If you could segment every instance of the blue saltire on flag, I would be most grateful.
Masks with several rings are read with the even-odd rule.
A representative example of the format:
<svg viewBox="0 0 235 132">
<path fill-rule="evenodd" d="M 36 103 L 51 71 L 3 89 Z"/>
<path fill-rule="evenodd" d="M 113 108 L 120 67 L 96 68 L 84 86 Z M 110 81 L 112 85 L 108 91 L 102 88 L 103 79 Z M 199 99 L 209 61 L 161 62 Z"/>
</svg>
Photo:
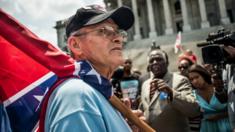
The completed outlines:
<svg viewBox="0 0 235 132">
<path fill-rule="evenodd" d="M 4 117 L 4 126 L 1 127 L 2 131 L 7 131 L 11 129 L 14 131 L 25 132 L 32 131 L 39 119 L 40 103 L 47 89 L 51 87 L 55 82 L 57 80 L 57 76 L 52 72 L 47 69 L 43 66 L 39 64 L 28 56 L 15 47 L 10 44 L 10 43 L 0 36 L 0 43 L 1 47 L 0 58 L 0 71 L 1 101 L 3 105 L 7 112 L 7 114 L 5 117 L 8 115 L 10 125 L 6 123 L 8 123 Z M 11 128 L 8 127 L 11 126 Z"/>
<path fill-rule="evenodd" d="M 40 104 L 44 95 L 48 89 L 49 88 L 52 86 L 57 79 L 57 75 L 56 77 L 55 74 L 50 74 L 49 72 L 49 77 L 47 74 L 38 80 L 43 80 L 42 82 L 37 85 L 33 85 L 30 89 L 29 87 L 30 90 L 26 92 L 21 94 L 21 92 L 17 93 L 16 95 L 20 94 L 19 95 L 15 100 L 11 101 L 4 101 L 6 102 L 4 105 L 6 108 L 10 121 L 12 125 L 12 130 L 16 131 L 20 131 L 25 132 L 31 131 L 35 128 L 36 124 L 37 123 L 39 118 Z M 24 90 L 27 89 L 26 87 Z M 29 86 L 31 85 L 30 83 Z"/>
</svg>

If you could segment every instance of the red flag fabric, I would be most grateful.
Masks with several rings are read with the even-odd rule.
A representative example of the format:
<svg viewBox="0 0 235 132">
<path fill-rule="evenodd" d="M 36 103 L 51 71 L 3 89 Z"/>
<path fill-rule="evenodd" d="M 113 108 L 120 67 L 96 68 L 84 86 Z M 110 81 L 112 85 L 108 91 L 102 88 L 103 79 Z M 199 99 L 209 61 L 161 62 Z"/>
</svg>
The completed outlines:
<svg viewBox="0 0 235 132">
<path fill-rule="evenodd" d="M 176 40 L 174 46 L 174 50 L 176 55 L 181 48 L 182 50 L 181 39 L 182 39 L 181 36 L 181 32 L 178 32 L 177 37 L 176 35 Z"/>
<path fill-rule="evenodd" d="M 20 91 L 24 88 L 28 86 L 28 84 L 30 84 L 34 82 L 39 78 L 43 76 L 48 73 L 49 73 L 49 70 L 40 64 L 35 61 L 31 58 L 15 47 L 1 36 L 0 37 L 1 50 L 0 55 L 1 59 L 0 60 L 0 83 L 1 87 L 0 92 L 3 93 L 1 97 L 1 101 L 5 101 L 16 93 Z M 6 89 L 11 88 L 11 91 Z"/>
<path fill-rule="evenodd" d="M 40 39 L 28 29 L 19 23 L 13 18 L 0 9 L 0 44 L 1 48 L 0 57 L 0 100 L 4 105 L 7 111 L 11 125 L 12 131 L 20 131 L 18 132 L 32 131 L 38 121 L 39 117 L 39 110 L 41 101 L 43 97 L 50 87 L 57 81 L 58 77 L 65 77 L 70 76 L 75 74 L 77 68 L 73 59 L 49 43 Z"/>
<path fill-rule="evenodd" d="M 11 128 L 4 127 L 4 129 L 12 129 L 12 131 L 31 131 L 35 126 L 38 120 L 39 106 L 43 96 L 49 87 L 53 85 L 57 79 L 54 73 L 50 72 L 47 68 L 38 63 L 31 58 L 15 47 L 1 36 L 0 37 L 0 43 L 1 47 L 0 58 L 0 93 L 1 101 L 6 109 L 11 123 Z"/>
<path fill-rule="evenodd" d="M 63 77 L 72 75 L 75 69 L 75 64 L 74 66 L 75 61 L 69 56 L 67 55 L 57 48 L 56 48 L 51 44 L 38 38 L 38 37 L 25 27 L 19 23 L 13 18 L 5 13 L 0 9 L 0 35 L 16 47 L 41 64 L 43 65 L 60 77 Z"/>
</svg>

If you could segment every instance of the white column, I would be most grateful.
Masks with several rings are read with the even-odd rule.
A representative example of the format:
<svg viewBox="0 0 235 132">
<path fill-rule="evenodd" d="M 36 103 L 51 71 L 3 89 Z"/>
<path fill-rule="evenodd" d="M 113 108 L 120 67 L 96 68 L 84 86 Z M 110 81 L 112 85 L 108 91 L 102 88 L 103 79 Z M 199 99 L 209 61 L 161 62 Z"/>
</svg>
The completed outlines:
<svg viewBox="0 0 235 132">
<path fill-rule="evenodd" d="M 165 19 L 166 25 L 165 34 L 173 34 L 172 24 L 172 20 L 170 11 L 169 4 L 168 0 L 163 0 L 163 4 Z"/>
<path fill-rule="evenodd" d="M 122 0 L 117 0 L 117 4 L 119 8 L 120 7 L 123 5 Z"/>
<path fill-rule="evenodd" d="M 186 4 L 186 1 L 184 0 L 180 0 L 181 7 L 182 11 L 183 23 L 183 31 L 190 31 L 191 30 L 191 26 L 189 25 L 188 16 Z"/>
<path fill-rule="evenodd" d="M 229 18 L 228 18 L 226 10 L 225 1 L 223 0 L 218 0 L 218 2 L 220 10 L 220 15 L 221 19 L 220 19 L 222 24 L 229 24 L 230 22 Z"/>
<path fill-rule="evenodd" d="M 207 19 L 207 14 L 205 6 L 205 1 L 203 0 L 199 0 L 199 4 L 201 19 L 201 28 L 205 28 L 210 27 L 210 25 Z"/>
<path fill-rule="evenodd" d="M 140 32 L 139 20 L 137 6 L 136 0 L 132 0 L 132 7 L 135 19 L 135 24 L 134 25 L 135 31 L 134 40 L 136 40 L 141 39 Z"/>
<path fill-rule="evenodd" d="M 155 28 L 154 16 L 153 13 L 152 0 L 147 0 L 147 6 L 148 14 L 149 24 L 150 28 L 149 37 L 150 38 L 156 37 L 157 35 Z"/>
</svg>

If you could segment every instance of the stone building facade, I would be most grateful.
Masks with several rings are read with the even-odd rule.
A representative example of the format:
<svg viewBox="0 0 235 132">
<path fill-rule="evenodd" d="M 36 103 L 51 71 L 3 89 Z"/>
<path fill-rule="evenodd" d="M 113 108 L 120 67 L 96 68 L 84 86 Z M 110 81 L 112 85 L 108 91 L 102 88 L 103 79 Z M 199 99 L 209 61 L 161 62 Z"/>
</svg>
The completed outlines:
<svg viewBox="0 0 235 132">
<path fill-rule="evenodd" d="M 188 31 L 200 29 L 220 25 L 226 25 L 235 22 L 235 0 L 105 0 L 106 5 L 111 9 L 120 6 L 125 5 L 131 7 L 135 15 L 136 22 L 133 28 L 131 39 L 132 40 L 140 39 L 145 38 L 150 38 L 158 36 L 167 35 L 173 34 L 179 31 L 187 32 Z"/>
<path fill-rule="evenodd" d="M 104 0 L 108 9 L 109 10 L 123 5 L 128 6 L 133 10 L 135 17 L 135 23 L 133 27 L 128 31 L 129 33 L 128 43 L 125 46 L 125 55 L 130 58 L 134 59 L 134 66 L 144 72 L 146 67 L 146 60 L 147 54 L 151 45 L 152 41 L 156 41 L 156 44 L 159 45 L 168 53 L 170 61 L 170 68 L 172 71 L 176 70 L 175 65 L 177 62 L 177 58 L 178 54 L 173 54 L 173 47 L 175 40 L 177 32 L 182 31 L 182 44 L 185 49 L 189 48 L 195 52 L 195 54 L 199 56 L 199 62 L 201 62 L 201 56 L 200 49 L 196 47 L 196 43 L 203 41 L 207 38 L 208 33 L 217 31 L 221 26 L 233 31 L 235 30 L 235 0 Z M 64 21 L 57 21 L 55 28 L 57 29 L 58 45 L 64 50 L 66 50 L 65 38 Z"/>
</svg>

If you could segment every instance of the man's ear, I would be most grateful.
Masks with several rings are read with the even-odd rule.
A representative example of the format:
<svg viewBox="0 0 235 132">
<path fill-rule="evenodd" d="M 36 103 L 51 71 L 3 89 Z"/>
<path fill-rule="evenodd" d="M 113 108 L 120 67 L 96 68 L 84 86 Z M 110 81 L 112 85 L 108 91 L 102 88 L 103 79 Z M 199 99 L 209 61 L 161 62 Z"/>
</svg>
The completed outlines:
<svg viewBox="0 0 235 132">
<path fill-rule="evenodd" d="M 71 55 L 74 59 L 79 60 L 80 59 L 84 59 L 83 53 L 80 46 L 81 42 L 80 39 L 74 37 L 70 37 L 68 40 L 68 48 L 70 49 L 71 53 Z"/>
<path fill-rule="evenodd" d="M 73 51 L 73 54 L 78 54 L 80 51 L 81 53 L 80 48 L 80 43 L 79 39 L 77 39 L 74 37 L 70 37 L 68 40 L 68 46 L 72 53 Z"/>
</svg>

